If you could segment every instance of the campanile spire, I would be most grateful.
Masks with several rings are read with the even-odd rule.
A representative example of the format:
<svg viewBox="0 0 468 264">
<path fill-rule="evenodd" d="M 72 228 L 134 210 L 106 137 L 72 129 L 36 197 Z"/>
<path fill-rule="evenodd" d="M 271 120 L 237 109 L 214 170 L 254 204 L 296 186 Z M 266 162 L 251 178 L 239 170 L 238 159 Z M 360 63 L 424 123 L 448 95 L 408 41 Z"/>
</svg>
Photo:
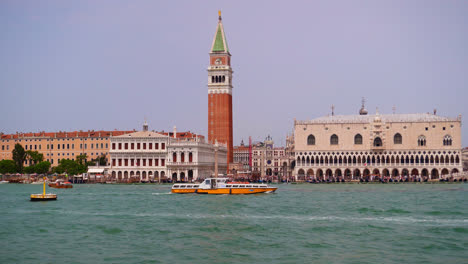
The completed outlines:
<svg viewBox="0 0 468 264">
<path fill-rule="evenodd" d="M 233 71 L 231 67 L 231 55 L 228 48 L 220 11 L 218 11 L 219 18 L 209 55 L 210 57 L 210 64 L 208 68 L 208 140 L 212 143 L 216 141 L 226 144 L 228 149 L 227 161 L 228 165 L 233 162 L 233 125 L 232 102 L 232 81 Z"/>
</svg>

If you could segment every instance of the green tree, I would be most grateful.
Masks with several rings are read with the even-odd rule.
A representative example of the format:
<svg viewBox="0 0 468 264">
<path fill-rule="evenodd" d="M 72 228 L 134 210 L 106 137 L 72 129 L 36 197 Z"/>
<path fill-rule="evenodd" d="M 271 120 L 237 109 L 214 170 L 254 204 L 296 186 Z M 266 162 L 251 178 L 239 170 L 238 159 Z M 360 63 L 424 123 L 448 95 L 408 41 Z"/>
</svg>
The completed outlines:
<svg viewBox="0 0 468 264">
<path fill-rule="evenodd" d="M 59 165 L 53 169 L 54 172 L 60 174 L 66 173 L 70 175 L 75 175 L 79 174 L 84 173 L 87 171 L 87 166 L 83 164 L 80 164 L 76 161 L 64 159 L 60 160 Z"/>
<path fill-rule="evenodd" d="M 37 151 L 33 151 L 29 150 L 30 151 L 26 151 L 27 157 L 26 157 L 30 162 L 28 163 L 36 164 L 43 161 L 44 157 L 43 154 L 42 154 Z"/>
<path fill-rule="evenodd" d="M 107 160 L 105 155 L 102 155 L 97 158 L 92 160 L 92 164 L 88 164 L 88 166 L 96 166 L 96 162 L 98 162 L 98 165 L 103 166 L 107 165 Z"/>
<path fill-rule="evenodd" d="M 16 171 L 22 173 L 23 171 L 23 165 L 27 155 L 24 149 L 21 144 L 17 143 L 14 148 L 12 152 L 13 155 L 13 159 L 16 165 Z"/>
<path fill-rule="evenodd" d="M 35 165 L 30 165 L 32 166 L 25 167 L 23 168 L 23 172 L 27 174 L 31 174 L 35 172 Z"/>
<path fill-rule="evenodd" d="M 1 174 L 14 173 L 16 172 L 16 165 L 14 161 L 12 160 L 1 160 L 0 163 L 0 172 Z"/>
<path fill-rule="evenodd" d="M 49 172 L 51 164 L 49 163 L 51 162 L 45 161 L 41 161 L 43 162 L 39 162 L 36 166 L 36 173 L 43 174 L 47 174 L 45 173 Z"/>
<path fill-rule="evenodd" d="M 43 162 L 39 162 L 36 166 L 35 164 L 35 172 L 39 174 L 45 174 L 50 171 L 51 163 L 47 161 L 41 161 Z"/>
<path fill-rule="evenodd" d="M 76 155 L 76 160 L 78 164 L 80 164 L 85 165 L 85 161 L 87 158 L 87 154 L 81 154 L 77 156 Z"/>
</svg>

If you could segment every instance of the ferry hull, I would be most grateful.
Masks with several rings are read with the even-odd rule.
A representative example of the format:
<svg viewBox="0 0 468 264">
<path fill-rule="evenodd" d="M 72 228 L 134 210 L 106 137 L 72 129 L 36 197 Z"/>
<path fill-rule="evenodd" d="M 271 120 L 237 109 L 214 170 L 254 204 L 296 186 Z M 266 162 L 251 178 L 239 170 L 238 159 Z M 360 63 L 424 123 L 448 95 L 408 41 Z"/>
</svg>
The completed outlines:
<svg viewBox="0 0 468 264">
<path fill-rule="evenodd" d="M 267 188 L 228 188 L 206 189 L 199 189 L 201 188 L 193 189 L 172 189 L 172 193 L 188 193 L 209 194 L 246 194 L 267 193 L 273 193 L 278 188 L 269 187 Z"/>
</svg>

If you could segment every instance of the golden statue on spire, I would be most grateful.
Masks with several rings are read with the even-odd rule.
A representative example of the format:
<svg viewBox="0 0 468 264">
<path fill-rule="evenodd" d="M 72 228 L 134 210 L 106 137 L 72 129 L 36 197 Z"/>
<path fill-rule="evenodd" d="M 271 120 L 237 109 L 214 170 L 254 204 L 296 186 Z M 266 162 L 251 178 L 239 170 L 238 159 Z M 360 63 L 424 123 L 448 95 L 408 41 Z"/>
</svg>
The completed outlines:
<svg viewBox="0 0 468 264">
<path fill-rule="evenodd" d="M 219 20 L 223 19 L 221 17 L 221 10 L 218 10 Z"/>
</svg>

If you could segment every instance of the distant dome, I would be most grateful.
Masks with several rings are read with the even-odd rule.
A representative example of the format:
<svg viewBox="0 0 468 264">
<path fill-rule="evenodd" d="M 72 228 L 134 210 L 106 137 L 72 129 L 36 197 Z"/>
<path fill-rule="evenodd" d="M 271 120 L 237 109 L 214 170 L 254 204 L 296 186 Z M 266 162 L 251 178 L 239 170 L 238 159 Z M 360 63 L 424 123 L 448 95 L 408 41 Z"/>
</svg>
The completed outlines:
<svg viewBox="0 0 468 264">
<path fill-rule="evenodd" d="M 359 109 L 359 114 L 362 115 L 367 115 L 368 113 L 368 112 L 365 108 L 365 99 L 363 96 L 362 101 L 362 105 L 360 111 Z"/>
<path fill-rule="evenodd" d="M 368 113 L 368 111 L 363 107 L 359 110 L 359 114 L 362 115 L 367 115 Z"/>
</svg>

